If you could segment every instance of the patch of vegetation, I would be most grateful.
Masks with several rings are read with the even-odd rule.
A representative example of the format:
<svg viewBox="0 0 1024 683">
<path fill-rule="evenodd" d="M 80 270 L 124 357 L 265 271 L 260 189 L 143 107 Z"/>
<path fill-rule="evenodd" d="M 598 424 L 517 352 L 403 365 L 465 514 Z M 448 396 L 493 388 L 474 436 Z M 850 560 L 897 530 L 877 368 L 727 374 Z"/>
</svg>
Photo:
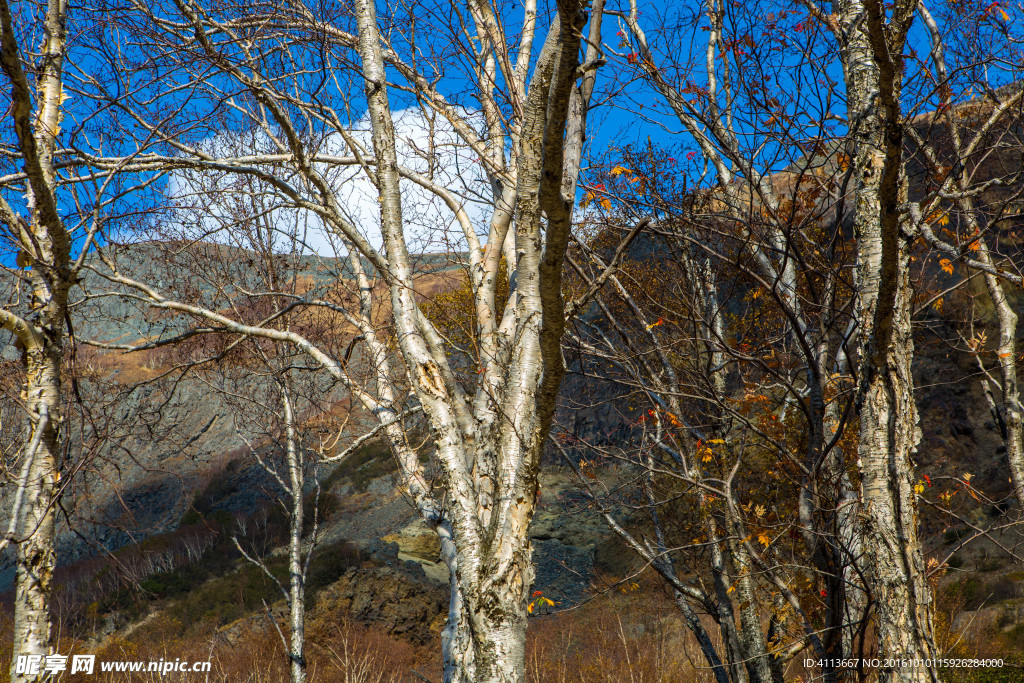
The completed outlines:
<svg viewBox="0 0 1024 683">
<path fill-rule="evenodd" d="M 1008 666 L 998 668 L 978 669 L 946 668 L 939 670 L 941 680 L 945 683 L 1024 683 L 1024 669 Z"/>
<path fill-rule="evenodd" d="M 981 605 L 985 598 L 983 581 L 975 577 L 969 577 L 957 582 L 951 584 L 945 587 L 946 598 L 963 605 L 963 609 L 970 610 L 975 610 Z"/>
<path fill-rule="evenodd" d="M 985 557 L 978 560 L 977 569 L 980 572 L 991 572 L 996 571 L 1002 568 L 1006 565 L 1005 559 L 997 557 Z"/>
<path fill-rule="evenodd" d="M 222 548 L 215 548 L 200 562 L 171 572 L 154 575 L 140 584 L 150 601 L 173 599 L 164 610 L 178 624 L 182 635 L 202 622 L 216 627 L 224 626 L 281 599 L 282 595 L 276 583 L 261 569 L 243 560 L 240 568 L 237 550 L 231 555 L 224 553 Z M 355 545 L 347 541 L 340 541 L 317 549 L 314 553 L 307 578 L 306 593 L 310 605 L 319 590 L 331 584 L 350 567 L 363 565 L 367 561 Z M 288 579 L 288 561 L 284 554 L 263 559 L 272 575 L 286 587 Z"/>
<path fill-rule="evenodd" d="M 945 545 L 951 545 L 971 535 L 971 529 L 967 527 L 950 528 L 946 530 L 943 535 L 943 541 Z"/>
<path fill-rule="evenodd" d="M 349 480 L 356 492 L 365 492 L 372 480 L 391 473 L 398 469 L 398 465 L 393 456 L 389 446 L 383 441 L 372 441 L 362 446 L 342 461 L 329 476 L 325 478 L 320 487 L 325 491 L 330 491 L 345 479 Z"/>
<path fill-rule="evenodd" d="M 200 585 L 189 584 L 180 598 L 167 607 L 167 614 L 181 624 L 181 634 L 185 633 L 193 626 L 201 622 L 207 621 L 218 627 L 231 623 L 251 612 L 262 609 L 264 603 L 271 604 L 282 597 L 278 587 L 261 569 L 247 563 L 238 570 L 206 581 Z M 287 581 L 287 560 L 283 556 L 266 560 L 268 568 L 279 581 Z"/>
<path fill-rule="evenodd" d="M 1024 623 L 1020 624 L 1017 624 L 1011 628 L 1007 635 L 1008 638 L 1012 646 L 1019 652 L 1024 652 Z"/>
<path fill-rule="evenodd" d="M 307 576 L 306 584 L 307 606 L 311 606 L 316 592 L 332 583 L 351 567 L 357 567 L 365 565 L 368 560 L 354 543 L 347 541 L 340 541 L 333 544 L 319 548 L 314 554 Z"/>
<path fill-rule="evenodd" d="M 201 515 L 210 513 L 214 505 L 234 493 L 237 485 L 232 481 L 234 475 L 241 469 L 242 463 L 240 458 L 229 459 L 222 471 L 216 473 L 209 481 L 202 490 L 197 493 L 193 502 L 193 509 Z"/>
</svg>

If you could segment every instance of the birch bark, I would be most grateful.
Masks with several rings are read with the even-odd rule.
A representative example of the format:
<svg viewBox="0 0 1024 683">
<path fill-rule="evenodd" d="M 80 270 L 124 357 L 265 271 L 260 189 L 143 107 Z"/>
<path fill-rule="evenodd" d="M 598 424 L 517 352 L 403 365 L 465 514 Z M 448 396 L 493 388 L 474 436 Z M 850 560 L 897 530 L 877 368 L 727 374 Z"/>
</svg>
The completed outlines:
<svg viewBox="0 0 1024 683">
<path fill-rule="evenodd" d="M 71 240 L 57 209 L 53 156 L 62 116 L 62 74 L 65 44 L 66 4 L 61 0 L 51 0 L 46 7 L 43 29 L 44 35 L 34 92 L 24 71 L 22 50 L 17 42 L 11 6 L 4 0 L 0 2 L 0 66 L 11 85 L 11 117 L 27 179 L 25 196 L 28 219 L 23 219 L 7 201 L 0 198 L 0 213 L 15 235 L 29 271 L 25 276 L 33 292 L 27 315 L 0 309 L 0 324 L 13 333 L 22 349 L 26 380 L 23 394 L 29 425 L 24 456 L 26 471 L 20 508 L 12 512 L 15 523 L 7 540 L 17 544 L 14 610 L 14 642 L 11 681 L 30 681 L 41 677 L 17 669 L 18 657 L 47 655 L 51 646 L 49 603 L 55 563 L 54 542 L 54 513 L 59 481 L 59 429 L 61 406 L 61 366 L 68 295 L 76 276 L 70 257 Z"/>
<path fill-rule="evenodd" d="M 858 258 L 856 273 L 861 350 L 858 406 L 863 548 L 869 589 L 873 597 L 880 656 L 887 660 L 934 658 L 933 606 L 918 530 L 913 458 L 920 436 L 911 369 L 914 351 L 910 314 L 912 292 L 909 280 L 909 241 L 900 205 L 907 200 L 902 158 L 903 138 L 899 100 L 902 83 L 901 56 L 916 2 L 897 3 L 888 16 L 880 2 L 855 0 L 837 3 L 846 78 L 853 161 L 857 179 L 854 227 Z M 881 681 L 937 681 L 935 669 L 922 666 L 888 666 L 877 671 Z"/>
<path fill-rule="evenodd" d="M 562 197 L 566 121 L 581 41 L 580 31 L 586 19 L 579 4 L 563 0 L 542 48 L 525 99 L 520 133 L 515 141 L 518 176 L 514 218 L 513 295 L 516 342 L 510 346 L 499 397 L 492 396 L 485 412 L 499 417 L 487 424 L 465 414 L 457 386 L 445 379 L 444 362 L 432 353 L 429 327 L 422 324 L 412 285 L 413 275 L 404 234 L 395 138 L 375 6 L 367 0 L 355 3 L 359 32 L 358 48 L 370 111 L 385 253 L 393 276 L 389 294 L 401 352 L 420 403 L 431 424 L 450 502 L 443 519 L 431 519 L 433 508 L 422 511 L 442 532 L 442 556 L 450 568 L 452 597 L 445 635 L 445 681 L 508 682 L 523 681 L 525 672 L 526 602 L 534 578 L 528 530 L 535 506 L 540 452 L 548 433 L 556 396 L 564 371 L 560 345 L 564 322 L 560 272 L 569 235 L 571 199 Z M 480 25 L 486 30 L 491 18 L 489 6 L 475 7 Z"/>
</svg>

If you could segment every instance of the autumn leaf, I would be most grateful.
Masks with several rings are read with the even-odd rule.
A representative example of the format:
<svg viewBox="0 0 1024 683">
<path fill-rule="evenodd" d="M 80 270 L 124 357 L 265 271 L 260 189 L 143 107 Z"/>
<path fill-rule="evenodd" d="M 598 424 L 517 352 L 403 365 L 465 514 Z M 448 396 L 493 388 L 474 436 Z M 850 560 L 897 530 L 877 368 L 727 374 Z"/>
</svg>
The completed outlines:
<svg viewBox="0 0 1024 683">
<path fill-rule="evenodd" d="M 948 259 L 941 259 L 939 263 L 942 270 L 949 274 L 953 274 L 954 270 L 952 262 Z"/>
<path fill-rule="evenodd" d="M 645 329 L 649 331 L 655 327 L 656 327 L 663 324 L 663 318 L 659 318 L 657 322 L 647 325 Z"/>
<path fill-rule="evenodd" d="M 764 531 L 758 535 L 758 540 L 766 549 L 770 545 L 771 541 L 770 537 Z"/>
<path fill-rule="evenodd" d="M 609 173 L 613 176 L 617 176 L 623 174 L 631 175 L 632 171 L 627 168 L 622 166 L 616 165 L 611 169 Z"/>
<path fill-rule="evenodd" d="M 947 225 L 950 221 L 948 214 L 940 208 L 936 208 L 927 215 L 926 222 L 943 226 Z"/>
</svg>

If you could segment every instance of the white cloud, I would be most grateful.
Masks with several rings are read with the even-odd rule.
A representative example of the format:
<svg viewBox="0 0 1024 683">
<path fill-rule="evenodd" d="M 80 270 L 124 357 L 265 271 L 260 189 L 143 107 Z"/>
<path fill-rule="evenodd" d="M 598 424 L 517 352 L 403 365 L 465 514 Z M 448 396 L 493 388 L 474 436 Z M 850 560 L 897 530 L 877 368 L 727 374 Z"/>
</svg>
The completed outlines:
<svg viewBox="0 0 1024 683">
<path fill-rule="evenodd" d="M 347 251 L 316 214 L 288 207 L 269 184 L 236 174 L 185 172 L 172 175 L 166 192 L 179 210 L 171 230 L 190 237 L 245 245 L 246 240 L 266 239 L 267 228 L 273 226 L 275 250 L 287 250 L 295 237 L 305 244 L 304 251 L 330 256 L 342 255 Z M 458 198 L 483 242 L 490 217 L 490 189 L 474 151 L 463 142 L 448 121 L 437 116 L 431 123 L 418 109 L 406 109 L 394 113 L 399 164 L 429 178 Z M 466 243 L 454 214 L 440 197 L 404 177 L 401 182 L 404 229 L 411 252 L 435 252 L 465 249 Z M 381 245 L 380 218 L 376 189 L 362 167 L 322 163 L 317 168 L 329 181 L 337 203 L 344 215 L 376 248 Z M 222 134 L 205 142 L 204 149 L 220 157 L 277 152 L 275 143 L 262 131 L 239 134 Z M 332 134 L 320 142 L 318 155 L 352 158 L 352 151 L 341 135 Z M 372 158 L 372 146 L 368 120 L 365 116 L 353 125 L 349 135 Z M 284 164 L 274 171 L 290 182 L 299 182 Z M 258 220 L 239 224 L 238 215 L 258 216 Z M 478 125 L 479 115 L 467 111 L 466 118 Z M 303 189 L 312 198 L 312 189 Z"/>
</svg>

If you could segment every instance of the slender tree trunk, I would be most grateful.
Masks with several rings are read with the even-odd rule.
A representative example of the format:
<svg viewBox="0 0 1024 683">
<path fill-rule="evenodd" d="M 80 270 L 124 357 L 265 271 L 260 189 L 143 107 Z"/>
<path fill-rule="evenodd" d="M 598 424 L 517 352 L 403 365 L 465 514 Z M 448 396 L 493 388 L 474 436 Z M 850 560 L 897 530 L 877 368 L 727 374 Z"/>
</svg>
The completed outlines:
<svg viewBox="0 0 1024 683">
<path fill-rule="evenodd" d="M 304 520 L 304 503 L 303 499 L 304 479 L 301 457 L 298 449 L 294 415 L 291 400 L 286 388 L 282 388 L 282 398 L 286 428 L 286 444 L 292 504 L 292 509 L 289 522 L 289 579 L 290 633 L 290 674 L 292 683 L 303 683 L 306 679 L 306 662 L 304 656 L 305 632 L 305 570 L 302 551 L 302 536 Z"/>
<path fill-rule="evenodd" d="M 899 286 L 895 308 L 894 328 L 887 349 L 878 353 L 883 357 L 874 363 L 869 357 L 861 368 L 865 374 L 859 446 L 864 545 L 864 564 L 875 603 L 875 621 L 879 638 L 880 657 L 887 658 L 928 659 L 935 656 L 933 629 L 933 606 L 930 588 L 927 584 L 923 554 L 918 536 L 913 464 L 910 459 L 919 437 L 911 371 L 912 345 L 909 309 L 909 288 L 905 250 L 901 248 Z M 898 666 L 879 670 L 880 681 L 937 681 L 933 672 L 922 667 Z M 869 344 L 865 344 L 865 356 L 872 353 Z"/>
<path fill-rule="evenodd" d="M 33 431 L 42 425 L 43 432 L 38 440 L 32 432 L 27 440 L 25 459 L 31 459 L 22 507 L 23 512 L 14 536 L 19 540 L 14 605 L 14 644 L 11 672 L 11 682 L 35 681 L 42 677 L 17 671 L 19 656 L 45 656 L 49 651 L 51 636 L 49 601 L 55 564 L 54 541 L 54 505 L 58 484 L 58 437 L 55 425 L 60 403 L 60 348 L 40 337 L 38 345 L 28 349 L 25 354 L 28 378 L 25 398 Z"/>
<path fill-rule="evenodd" d="M 905 200 L 905 178 L 902 166 L 903 135 L 899 107 L 901 64 L 889 60 L 902 53 L 909 18 L 913 16 L 913 3 L 894 8 L 892 21 L 886 21 L 886 11 L 877 0 L 843 2 L 840 17 L 846 32 L 844 50 L 854 167 L 858 178 L 854 226 L 858 258 L 856 273 L 861 341 L 861 358 L 858 409 L 864 563 L 874 603 L 880 657 L 897 665 L 878 669 L 880 681 L 937 681 L 934 671 L 923 666 L 903 665 L 898 660 L 934 658 L 933 604 L 918 532 L 913 456 L 920 437 L 912 371 L 914 349 L 911 322 L 911 289 L 909 279 L 909 239 L 902 229 L 901 201 Z"/>
<path fill-rule="evenodd" d="M 32 431 L 42 429 L 41 435 L 30 433 L 25 458 L 30 461 L 22 504 L 14 514 L 16 522 L 13 534 L 18 546 L 14 607 L 14 643 L 12 651 L 11 680 L 15 682 L 39 680 L 42 676 L 17 672 L 18 657 L 47 655 L 51 642 L 49 600 L 55 563 L 54 540 L 54 506 L 58 490 L 59 473 L 58 432 L 61 398 L 61 365 L 68 294 L 77 277 L 70 260 L 71 239 L 61 219 L 55 194 L 56 176 L 52 161 L 63 114 L 62 70 L 65 45 L 67 4 L 61 0 L 47 1 L 41 54 L 34 66 L 34 91 L 28 80 L 14 27 L 15 19 L 7 0 L 0 0 L 0 67 L 8 79 L 11 104 L 8 110 L 18 141 L 18 150 L 27 179 L 25 196 L 28 220 L 16 216 L 6 201 L 1 203 L 4 224 L 17 237 L 22 254 L 31 266 L 28 276 L 32 284 L 31 316 L 21 318 L 0 307 L 0 323 L 17 337 L 23 348 L 26 379 L 24 398 Z"/>
<path fill-rule="evenodd" d="M 358 45 L 371 123 L 383 241 L 389 273 L 392 315 L 407 375 L 430 426 L 447 493 L 443 512 L 425 489 L 413 493 L 424 517 L 441 535 L 443 556 L 450 570 L 452 594 L 448 622 L 444 632 L 445 682 L 459 683 L 518 683 L 524 679 L 527 599 L 534 578 L 528 530 L 535 508 L 541 448 L 547 437 L 564 368 L 560 345 L 565 323 L 561 273 L 570 230 L 572 198 L 562 196 L 567 111 L 577 71 L 582 29 L 587 18 L 576 0 L 559 0 L 557 15 L 537 58 L 514 148 L 518 171 L 514 221 L 514 272 L 510 310 L 516 328 L 504 349 L 488 362 L 499 366 L 496 391 L 483 391 L 476 412 L 451 373 L 436 331 L 420 317 L 413 285 L 413 270 L 404 231 L 395 137 L 374 2 L 357 0 Z M 415 487 L 416 458 L 399 452 L 408 484 Z M 484 26 L 493 22 L 492 8 L 483 3 L 472 6 Z M 391 438 L 393 447 L 404 449 L 404 437 Z"/>
<path fill-rule="evenodd" d="M 1020 505 L 1024 510 L 1024 428 L 1017 375 L 1016 340 L 1018 317 L 1010 304 L 1002 283 L 998 277 L 986 272 L 984 277 L 988 291 L 996 311 L 999 327 L 999 339 L 996 351 L 1000 368 L 1003 410 L 1002 420 L 1005 431 L 1004 439 L 1014 492 Z M 987 265 L 993 265 L 987 245 L 979 238 L 979 260 Z"/>
</svg>

